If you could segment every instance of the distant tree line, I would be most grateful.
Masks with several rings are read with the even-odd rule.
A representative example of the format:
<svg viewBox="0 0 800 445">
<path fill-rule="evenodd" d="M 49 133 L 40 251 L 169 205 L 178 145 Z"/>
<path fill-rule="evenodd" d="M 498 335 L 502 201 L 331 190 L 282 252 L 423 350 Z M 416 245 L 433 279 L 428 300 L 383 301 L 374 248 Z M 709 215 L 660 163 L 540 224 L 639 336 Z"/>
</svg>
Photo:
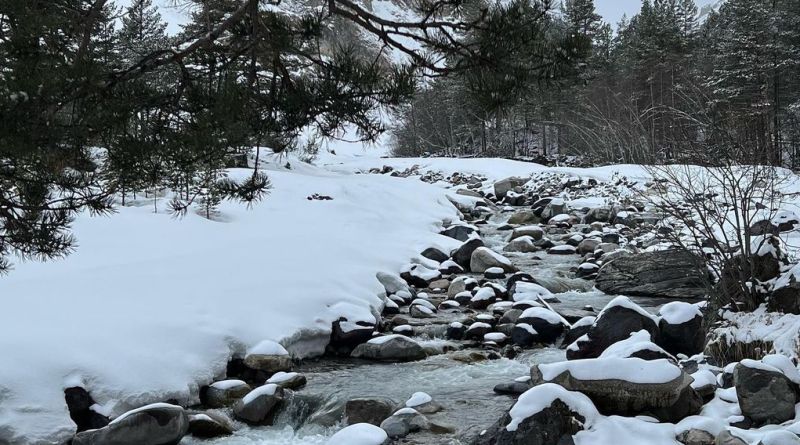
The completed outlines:
<svg viewBox="0 0 800 445">
<path fill-rule="evenodd" d="M 600 162 L 652 163 L 657 162 L 691 162 L 712 164 L 721 159 L 793 166 L 800 164 L 800 2 L 789 0 L 725 0 L 717 10 L 706 10 L 700 15 L 693 0 L 643 0 L 640 13 L 617 24 L 616 32 L 597 14 L 592 0 L 565 0 L 560 13 L 549 16 L 551 33 L 579 36 L 591 47 L 578 76 L 561 78 L 554 82 L 534 82 L 507 93 L 502 99 L 482 94 L 470 77 L 454 77 L 426 83 L 402 111 L 400 123 L 394 128 L 394 148 L 397 155 L 454 155 L 535 156 L 556 153 L 582 155 Z"/>
</svg>

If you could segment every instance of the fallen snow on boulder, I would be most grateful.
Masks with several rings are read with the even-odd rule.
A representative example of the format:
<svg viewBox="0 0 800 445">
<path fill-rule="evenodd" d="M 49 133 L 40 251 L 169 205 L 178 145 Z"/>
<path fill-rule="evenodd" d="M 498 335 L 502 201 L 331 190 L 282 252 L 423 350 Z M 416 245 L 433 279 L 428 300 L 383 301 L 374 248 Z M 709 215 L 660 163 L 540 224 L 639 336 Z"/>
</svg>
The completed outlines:
<svg viewBox="0 0 800 445">
<path fill-rule="evenodd" d="M 555 400 L 559 400 L 565 404 L 572 410 L 585 419 L 584 426 L 589 428 L 600 416 L 590 399 L 581 393 L 569 391 L 558 385 L 550 383 L 544 383 L 530 389 L 521 395 L 509 412 L 512 421 L 505 427 L 509 431 L 515 431 L 524 420 L 551 406 Z"/>
</svg>

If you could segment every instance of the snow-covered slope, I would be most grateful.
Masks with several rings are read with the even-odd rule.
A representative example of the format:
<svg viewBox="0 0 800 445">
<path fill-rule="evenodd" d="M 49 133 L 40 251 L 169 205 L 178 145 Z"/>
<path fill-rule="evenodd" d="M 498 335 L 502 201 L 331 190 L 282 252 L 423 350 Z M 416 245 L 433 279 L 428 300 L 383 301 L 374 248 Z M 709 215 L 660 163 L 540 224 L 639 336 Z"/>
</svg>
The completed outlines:
<svg viewBox="0 0 800 445">
<path fill-rule="evenodd" d="M 119 209 L 119 214 L 109 218 L 79 218 L 74 227 L 80 245 L 75 253 L 62 261 L 21 263 L 9 276 L 0 278 L 3 303 L 0 319 L 0 443 L 20 443 L 19 435 L 26 435 L 25 443 L 52 443 L 48 439 L 66 440 L 75 429 L 64 403 L 64 388 L 77 385 L 86 387 L 105 412 L 116 414 L 143 404 L 172 398 L 184 400 L 196 397 L 198 387 L 223 371 L 230 356 L 266 339 L 282 341 L 292 353 L 305 354 L 325 346 L 331 322 L 341 316 L 370 318 L 370 305 L 380 305 L 377 271 L 395 272 L 412 256 L 443 238 L 435 233 L 443 220 L 456 216 L 442 189 L 415 180 L 376 175 L 334 174 L 293 160 L 292 170 L 276 169 L 269 173 L 275 187 L 271 196 L 251 210 L 235 205 L 223 205 L 223 223 L 191 214 L 178 221 L 164 212 L 154 215 L 151 202 Z M 315 330 L 319 341 L 293 345 L 292 336 L 303 330 Z M 333 197 L 331 201 L 307 200 L 314 193 Z"/>
</svg>

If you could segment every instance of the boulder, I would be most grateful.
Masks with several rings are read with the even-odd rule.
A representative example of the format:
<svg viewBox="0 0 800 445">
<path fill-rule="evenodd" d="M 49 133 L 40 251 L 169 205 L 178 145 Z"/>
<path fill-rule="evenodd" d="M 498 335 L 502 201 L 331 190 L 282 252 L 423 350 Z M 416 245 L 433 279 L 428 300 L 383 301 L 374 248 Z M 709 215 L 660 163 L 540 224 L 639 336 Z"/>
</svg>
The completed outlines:
<svg viewBox="0 0 800 445">
<path fill-rule="evenodd" d="M 521 382 L 513 381 L 515 382 L 503 383 L 498 384 L 492 389 L 496 394 L 505 395 L 511 395 L 516 396 L 524 393 L 530 389 L 531 385 L 525 382 Z"/>
<path fill-rule="evenodd" d="M 355 348 L 351 356 L 355 358 L 359 358 L 391 362 L 404 362 L 424 359 L 427 355 L 423 347 L 416 342 L 404 336 L 396 334 L 375 338 L 366 343 L 360 345 Z"/>
<path fill-rule="evenodd" d="M 252 425 L 271 425 L 274 419 L 276 409 L 284 399 L 284 390 L 281 386 L 274 384 L 267 384 L 253 390 L 234 405 L 233 410 L 234 417 L 239 420 Z"/>
<path fill-rule="evenodd" d="M 533 241 L 537 241 L 543 238 L 544 234 L 544 231 L 541 226 L 535 225 L 528 226 L 524 226 L 515 228 L 510 236 L 509 241 L 513 241 L 516 239 L 526 236 L 530 237 Z"/>
<path fill-rule="evenodd" d="M 397 406 L 397 403 L 387 398 L 374 397 L 368 398 L 354 398 L 347 401 L 344 406 L 344 415 L 343 417 L 345 425 L 351 425 L 361 423 L 365 423 L 378 426 L 386 419 L 391 416 L 394 410 Z"/>
<path fill-rule="evenodd" d="M 504 252 L 509 252 L 530 253 L 539 250 L 534 241 L 530 236 L 523 236 L 510 241 L 503 249 Z"/>
<path fill-rule="evenodd" d="M 362 423 L 348 426 L 334 434 L 326 443 L 326 445 L 387 445 L 389 442 L 389 438 L 386 432 L 377 426 Z"/>
<path fill-rule="evenodd" d="M 234 404 L 253 389 L 248 384 L 240 380 L 225 380 L 212 383 L 201 395 L 201 400 L 205 406 L 212 408 L 223 408 Z"/>
<path fill-rule="evenodd" d="M 120 415 L 108 425 L 99 429 L 89 430 L 76 434 L 72 441 L 72 445 L 177 445 L 188 432 L 189 422 L 187 414 L 182 407 L 164 403 L 157 403 L 139 408 Z"/>
<path fill-rule="evenodd" d="M 333 322 L 330 339 L 328 347 L 329 352 L 342 355 L 349 355 L 356 346 L 365 342 L 372 338 L 375 328 L 374 324 L 363 321 L 350 322 L 343 317 L 338 320 Z"/>
<path fill-rule="evenodd" d="M 200 438 L 213 438 L 227 436 L 233 434 L 234 428 L 230 419 L 220 412 L 210 411 L 189 414 L 188 419 L 189 423 L 188 432 L 192 436 Z"/>
<path fill-rule="evenodd" d="M 508 222 L 509 224 L 518 225 L 535 224 L 540 223 L 541 219 L 534 211 L 528 210 L 523 210 L 515 213 L 509 218 Z"/>
<path fill-rule="evenodd" d="M 690 357 L 704 351 L 705 336 L 703 328 L 703 315 L 698 306 L 683 302 L 672 302 L 663 306 L 659 311 L 660 318 L 659 323 L 659 334 L 658 341 L 660 346 L 672 355 L 684 354 Z"/>
<path fill-rule="evenodd" d="M 545 384 L 532 388 L 521 395 L 517 402 L 505 416 L 479 436 L 473 443 L 477 445 L 564 445 L 573 444 L 572 436 L 591 424 L 598 415 L 596 410 L 586 396 L 571 392 L 552 384 Z"/>
<path fill-rule="evenodd" d="M 725 429 L 718 434 L 714 441 L 714 445 L 749 445 L 746 441 L 734 435 L 729 431 Z"/>
<path fill-rule="evenodd" d="M 93 410 L 92 408 L 95 403 L 88 391 L 81 387 L 71 387 L 64 390 L 66 404 L 71 418 L 76 424 L 78 432 L 101 428 L 109 424 L 109 419 Z"/>
<path fill-rule="evenodd" d="M 292 367 L 292 361 L 291 357 L 283 346 L 276 342 L 270 340 L 266 340 L 249 349 L 244 358 L 244 365 L 250 369 L 263 372 L 270 375 L 282 371 L 290 371 Z"/>
<path fill-rule="evenodd" d="M 583 222 L 587 224 L 591 224 L 595 222 L 599 222 L 606 223 L 610 222 L 612 218 L 612 210 L 610 206 L 603 206 L 590 209 L 583 218 Z"/>
<path fill-rule="evenodd" d="M 662 422 L 675 423 L 688 416 L 698 414 L 702 406 L 702 399 L 691 386 L 692 378 L 678 367 L 666 360 L 648 361 L 636 358 L 601 358 L 579 360 L 548 364 L 534 365 L 531 370 L 531 382 L 535 385 L 546 382 L 555 383 L 570 391 L 577 391 L 589 397 L 600 412 L 607 415 L 635 416 L 640 415 L 650 415 Z"/>
<path fill-rule="evenodd" d="M 447 254 L 436 248 L 431 247 L 424 250 L 420 255 L 424 257 L 440 263 L 446 261 L 449 257 Z"/>
<path fill-rule="evenodd" d="M 276 384 L 284 388 L 293 390 L 298 389 L 306 385 L 307 381 L 305 376 L 296 372 L 278 372 L 268 379 L 266 383 L 271 384 Z"/>
<path fill-rule="evenodd" d="M 684 445 L 714 445 L 715 437 L 710 433 L 700 429 L 693 428 L 680 433 L 676 438 L 676 440 Z"/>
<path fill-rule="evenodd" d="M 575 322 L 571 326 L 568 330 L 562 342 L 562 349 L 572 344 L 588 333 L 596 319 L 596 316 L 586 316 Z"/>
<path fill-rule="evenodd" d="M 537 331 L 529 324 L 520 323 L 515 325 L 511 333 L 511 341 L 516 345 L 522 347 L 529 347 L 539 341 Z"/>
<path fill-rule="evenodd" d="M 436 269 L 429 268 L 420 264 L 412 264 L 403 268 L 400 275 L 402 279 L 406 281 L 410 285 L 419 288 L 425 288 L 432 282 L 441 278 L 442 274 Z"/>
<path fill-rule="evenodd" d="M 567 348 L 567 356 L 568 360 L 599 357 L 602 352 L 612 344 L 629 338 L 631 334 L 644 330 L 650 334 L 650 338 L 658 344 L 659 330 L 653 316 L 649 314 L 640 307 L 632 302 L 626 297 L 620 296 L 611 301 L 601 312 L 584 337 L 578 340 Z"/>
<path fill-rule="evenodd" d="M 596 287 L 605 293 L 668 298 L 703 298 L 706 293 L 706 274 L 701 264 L 702 260 L 690 253 L 678 250 L 666 250 L 619 257 L 605 263 L 599 270 L 595 283 Z"/>
<path fill-rule="evenodd" d="M 742 414 L 758 425 L 771 424 L 779 424 L 795 418 L 795 405 L 798 400 L 795 384 L 785 375 L 776 368 L 746 358 L 734 367 L 733 380 Z"/>
<path fill-rule="evenodd" d="M 569 325 L 560 315 L 548 309 L 539 307 L 533 307 L 526 310 L 522 313 L 517 321 L 518 324 L 526 324 L 532 327 L 537 333 L 537 341 L 545 343 L 553 343 L 556 339 L 562 335 Z"/>
<path fill-rule="evenodd" d="M 426 430 L 430 428 L 430 424 L 424 415 L 411 408 L 403 408 L 392 415 L 383 421 L 380 426 L 387 434 L 390 438 L 395 439 L 406 437 L 410 433 Z"/>
<path fill-rule="evenodd" d="M 455 225 L 449 227 L 440 233 L 443 235 L 463 242 L 469 239 L 472 233 L 476 232 L 475 228 L 470 226 L 462 225 Z"/>
<path fill-rule="evenodd" d="M 478 247 L 472 252 L 470 263 L 470 270 L 475 273 L 482 273 L 491 268 L 498 267 L 502 269 L 506 272 L 515 272 L 516 270 L 511 261 L 499 254 L 486 247 Z"/>
<path fill-rule="evenodd" d="M 466 242 L 452 252 L 453 261 L 466 270 L 470 270 L 471 259 L 474 252 L 479 248 L 483 247 L 484 245 L 483 241 L 479 239 L 473 239 Z"/>
<path fill-rule="evenodd" d="M 497 198 L 500 199 L 504 198 L 508 192 L 513 190 L 514 188 L 522 186 L 528 182 L 528 178 L 514 177 L 509 177 L 494 183 L 494 193 Z"/>
</svg>

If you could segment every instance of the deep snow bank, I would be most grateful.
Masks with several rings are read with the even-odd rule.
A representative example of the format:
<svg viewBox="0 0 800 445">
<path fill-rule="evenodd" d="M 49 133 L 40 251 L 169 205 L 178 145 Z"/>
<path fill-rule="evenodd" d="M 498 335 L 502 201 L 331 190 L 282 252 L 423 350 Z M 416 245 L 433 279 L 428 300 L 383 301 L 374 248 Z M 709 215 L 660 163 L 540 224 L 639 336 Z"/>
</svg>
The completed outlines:
<svg viewBox="0 0 800 445">
<path fill-rule="evenodd" d="M 267 339 L 281 341 L 293 352 L 322 347 L 322 342 L 291 345 L 290 337 L 302 330 L 316 330 L 321 341 L 326 338 L 332 321 L 342 315 L 370 317 L 370 305 L 380 305 L 377 271 L 397 272 L 404 262 L 441 238 L 436 233 L 443 219 L 454 218 L 456 214 L 443 189 L 414 180 L 375 175 L 334 174 L 293 160 L 293 169 L 270 172 L 274 187 L 271 197 L 250 210 L 238 205 L 222 205 L 221 221 L 210 221 L 194 214 L 177 221 L 165 212 L 153 214 L 152 201 L 121 209 L 111 218 L 79 218 L 74 226 L 79 242 L 78 251 L 64 260 L 45 263 L 20 263 L 9 276 L 0 278 L 3 305 L 0 317 L 0 443 L 43 443 L 67 439 L 75 429 L 65 406 L 63 388 L 79 385 L 88 389 L 104 413 L 115 415 L 146 403 L 173 398 L 183 401 L 195 397 L 198 387 L 223 372 L 230 356 Z M 305 199 L 314 193 L 331 196 L 331 202 Z M 248 174 L 244 169 L 232 175 Z"/>
</svg>

